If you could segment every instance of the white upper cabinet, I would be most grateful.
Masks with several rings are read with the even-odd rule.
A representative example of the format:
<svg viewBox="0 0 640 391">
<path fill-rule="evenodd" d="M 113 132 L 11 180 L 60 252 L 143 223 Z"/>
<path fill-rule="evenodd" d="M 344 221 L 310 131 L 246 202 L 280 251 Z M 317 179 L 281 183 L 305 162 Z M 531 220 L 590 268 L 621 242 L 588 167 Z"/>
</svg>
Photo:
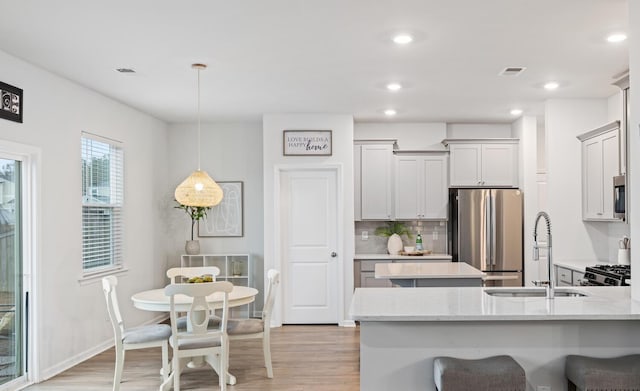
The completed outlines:
<svg viewBox="0 0 640 391">
<path fill-rule="evenodd" d="M 359 185 L 360 198 L 356 200 L 356 208 L 358 208 L 358 200 L 360 205 L 360 219 L 365 220 L 394 220 L 393 207 L 393 145 L 396 140 L 378 140 L 367 142 L 368 141 L 356 142 L 356 148 L 359 148 L 360 161 L 359 184 L 357 181 L 358 174 L 356 174 L 356 189 Z"/>
<path fill-rule="evenodd" d="M 447 158 L 446 153 L 424 153 L 420 154 L 396 152 L 395 161 L 395 219 L 409 220 L 418 219 L 433 219 L 442 220 L 447 219 L 448 192 L 447 179 Z"/>
<path fill-rule="evenodd" d="M 620 221 L 613 216 L 613 177 L 619 175 L 620 170 L 619 151 L 619 122 L 615 121 L 602 127 L 578 136 L 582 143 L 582 204 L 583 220 Z"/>
<path fill-rule="evenodd" d="M 450 158 L 450 187 L 518 187 L 518 139 L 500 139 L 491 141 L 471 140 L 444 140 L 445 145 L 449 144 Z"/>
</svg>

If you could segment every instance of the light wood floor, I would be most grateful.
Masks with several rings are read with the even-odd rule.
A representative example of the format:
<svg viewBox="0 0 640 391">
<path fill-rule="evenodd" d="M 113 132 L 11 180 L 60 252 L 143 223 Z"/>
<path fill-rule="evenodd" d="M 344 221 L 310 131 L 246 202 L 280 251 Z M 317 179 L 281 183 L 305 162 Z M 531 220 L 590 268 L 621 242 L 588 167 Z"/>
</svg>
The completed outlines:
<svg viewBox="0 0 640 391">
<path fill-rule="evenodd" d="M 263 363 L 261 340 L 231 341 L 230 364 L 230 372 L 237 377 L 237 385 L 227 387 L 231 391 L 267 391 L 271 390 L 286 391 L 344 391 L 359 390 L 359 328 L 345 328 L 329 325 L 315 326 L 307 325 L 303 326 L 286 326 L 272 329 L 272 358 L 274 378 L 268 380 Z M 26 388 L 29 391 L 62 391 L 111 390 L 115 359 L 113 348 L 80 364 L 45 382 Z M 161 380 L 159 373 L 160 361 L 160 348 L 127 351 L 121 391 L 144 391 L 157 390 Z M 209 366 L 196 369 L 186 369 L 181 376 L 181 390 L 218 390 L 218 377 Z"/>
</svg>

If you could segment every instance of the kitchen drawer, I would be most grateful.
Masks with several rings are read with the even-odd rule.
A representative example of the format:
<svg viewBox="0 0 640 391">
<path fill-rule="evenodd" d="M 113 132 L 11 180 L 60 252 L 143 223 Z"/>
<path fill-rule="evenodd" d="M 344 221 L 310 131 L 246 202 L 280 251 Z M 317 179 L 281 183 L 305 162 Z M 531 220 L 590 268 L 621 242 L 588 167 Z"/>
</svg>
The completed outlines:
<svg viewBox="0 0 640 391">
<path fill-rule="evenodd" d="M 378 263 L 391 263 L 391 260 L 364 260 L 360 261 L 360 271 L 363 272 L 371 272 L 375 271 L 375 264 Z"/>
<path fill-rule="evenodd" d="M 574 286 L 579 286 L 581 281 L 584 277 L 584 273 L 582 272 L 573 270 L 572 273 L 572 281 Z"/>
<path fill-rule="evenodd" d="M 391 281 L 387 279 L 376 279 L 374 271 L 362 271 L 360 274 L 361 287 L 365 288 L 368 287 L 392 287 Z"/>
<path fill-rule="evenodd" d="M 569 286 L 573 285 L 572 275 L 573 271 L 569 269 L 562 267 L 556 266 L 556 277 L 557 285 L 560 286 Z"/>
</svg>

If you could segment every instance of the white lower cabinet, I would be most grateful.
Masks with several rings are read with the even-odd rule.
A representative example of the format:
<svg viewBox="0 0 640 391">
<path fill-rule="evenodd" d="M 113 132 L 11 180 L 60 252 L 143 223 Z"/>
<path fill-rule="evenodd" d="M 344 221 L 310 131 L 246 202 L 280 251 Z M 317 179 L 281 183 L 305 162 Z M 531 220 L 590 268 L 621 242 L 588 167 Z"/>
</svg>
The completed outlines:
<svg viewBox="0 0 640 391">
<path fill-rule="evenodd" d="M 437 153 L 407 154 L 396 152 L 395 161 L 395 218 L 400 220 L 431 219 L 443 220 L 447 219 L 448 194 L 447 189 L 447 157 L 445 153 Z"/>
</svg>

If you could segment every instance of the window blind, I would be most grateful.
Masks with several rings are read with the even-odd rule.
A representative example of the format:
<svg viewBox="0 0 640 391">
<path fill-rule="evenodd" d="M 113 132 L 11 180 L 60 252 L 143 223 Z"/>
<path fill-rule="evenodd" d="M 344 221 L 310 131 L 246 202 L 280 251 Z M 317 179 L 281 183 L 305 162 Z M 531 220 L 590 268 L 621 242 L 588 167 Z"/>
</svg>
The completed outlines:
<svg viewBox="0 0 640 391">
<path fill-rule="evenodd" d="M 121 266 L 123 259 L 122 249 L 123 241 L 123 184 L 124 180 L 123 169 L 123 151 L 121 143 L 83 132 L 81 139 L 82 183 L 82 266 L 84 271 L 96 271 L 100 269 Z"/>
</svg>

